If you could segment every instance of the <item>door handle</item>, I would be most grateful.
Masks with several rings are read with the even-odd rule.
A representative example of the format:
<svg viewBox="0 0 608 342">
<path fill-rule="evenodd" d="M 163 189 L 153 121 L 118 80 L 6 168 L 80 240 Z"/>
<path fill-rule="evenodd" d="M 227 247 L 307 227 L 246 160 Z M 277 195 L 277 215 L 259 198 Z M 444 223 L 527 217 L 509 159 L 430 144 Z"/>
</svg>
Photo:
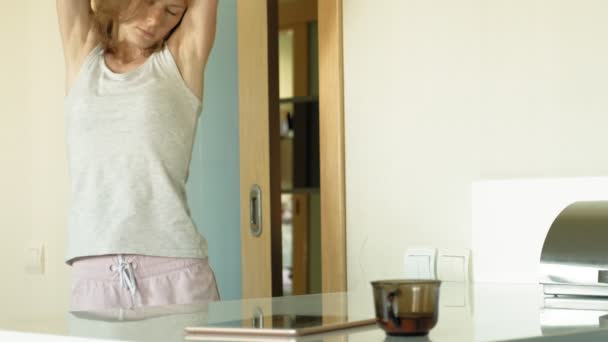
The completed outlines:
<svg viewBox="0 0 608 342">
<path fill-rule="evenodd" d="M 253 184 L 250 190 L 249 205 L 250 203 L 250 226 L 251 234 L 255 237 L 259 237 L 262 232 L 262 197 L 261 188 L 257 184 Z"/>
<path fill-rule="evenodd" d="M 604 284 L 608 283 L 608 270 L 599 270 L 598 273 L 598 283 L 602 283 Z"/>
<path fill-rule="evenodd" d="M 251 319 L 251 323 L 253 328 L 260 328 L 258 329 L 264 328 L 264 314 L 261 308 L 257 306 L 253 309 L 253 314 Z"/>
</svg>

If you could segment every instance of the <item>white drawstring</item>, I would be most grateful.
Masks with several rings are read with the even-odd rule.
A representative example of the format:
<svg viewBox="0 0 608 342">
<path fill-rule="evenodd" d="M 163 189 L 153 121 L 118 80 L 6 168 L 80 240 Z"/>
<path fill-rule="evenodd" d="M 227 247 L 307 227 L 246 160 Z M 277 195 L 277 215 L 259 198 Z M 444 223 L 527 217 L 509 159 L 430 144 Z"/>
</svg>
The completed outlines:
<svg viewBox="0 0 608 342">
<path fill-rule="evenodd" d="M 137 289 L 137 286 L 132 267 L 130 262 L 125 261 L 122 255 L 118 255 L 118 268 L 114 268 L 113 270 L 119 273 L 120 277 L 120 281 L 122 288 L 128 288 L 128 289 L 132 296 L 134 296 Z"/>
</svg>

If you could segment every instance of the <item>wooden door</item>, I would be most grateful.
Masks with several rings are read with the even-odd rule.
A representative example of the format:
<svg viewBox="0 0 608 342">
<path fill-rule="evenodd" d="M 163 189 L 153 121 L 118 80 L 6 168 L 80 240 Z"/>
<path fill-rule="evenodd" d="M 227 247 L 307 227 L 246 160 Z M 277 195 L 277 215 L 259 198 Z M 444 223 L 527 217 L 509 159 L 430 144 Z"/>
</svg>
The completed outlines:
<svg viewBox="0 0 608 342">
<path fill-rule="evenodd" d="M 282 295 L 280 168 L 278 65 L 278 0 L 238 0 L 238 38 L 240 145 L 242 289 L 242 298 L 258 298 Z M 322 293 L 346 291 L 346 224 L 345 216 L 343 75 L 342 44 L 342 0 L 318 0 L 319 42 L 320 157 L 321 213 Z M 261 193 L 261 234 L 255 237 L 251 232 L 251 192 L 253 185 L 258 185 Z"/>
<path fill-rule="evenodd" d="M 278 21 L 277 17 L 278 5 L 277 0 L 239 0 L 237 4 L 238 30 L 239 102 L 240 168 L 242 283 L 242 298 L 258 298 L 282 295 L 281 260 L 281 237 L 279 141 L 278 48 Z M 259 235 L 252 234 L 252 220 L 261 226 Z M 257 185 L 262 197 L 254 200 L 251 195 Z M 260 204 L 261 219 L 251 212 Z"/>
</svg>

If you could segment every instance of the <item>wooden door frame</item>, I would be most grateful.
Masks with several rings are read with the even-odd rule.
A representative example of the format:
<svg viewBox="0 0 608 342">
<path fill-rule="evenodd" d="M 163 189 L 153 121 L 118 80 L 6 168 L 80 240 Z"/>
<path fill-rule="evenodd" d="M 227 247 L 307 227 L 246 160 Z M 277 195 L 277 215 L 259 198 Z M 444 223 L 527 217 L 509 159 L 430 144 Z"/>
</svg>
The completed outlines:
<svg viewBox="0 0 608 342">
<path fill-rule="evenodd" d="M 319 64 L 320 146 L 320 169 L 321 233 L 322 293 L 347 291 L 346 236 L 345 159 L 344 131 L 343 50 L 342 0 L 320 0 L 318 5 Z"/>
<path fill-rule="evenodd" d="M 322 293 L 347 291 L 346 264 L 346 243 L 344 129 L 343 66 L 342 23 L 342 0 L 323 0 L 318 2 L 319 68 L 319 106 L 320 172 Z M 259 82 L 260 78 L 278 77 L 272 70 L 268 70 L 268 64 L 264 57 L 278 58 L 277 48 L 278 42 L 278 21 L 276 17 L 276 0 L 238 0 L 239 70 L 239 90 L 240 134 L 253 134 L 241 126 L 252 123 L 242 119 L 251 120 L 254 111 L 276 108 L 276 118 L 268 118 L 270 128 L 276 126 L 278 132 L 278 102 L 278 89 L 275 83 L 270 90 L 260 90 Z M 271 209 L 263 205 L 263 212 L 273 215 L 270 219 L 275 231 L 280 231 L 280 203 L 270 203 Z M 259 146 L 262 150 L 260 162 L 270 165 L 278 162 L 278 153 L 264 143 Z M 247 172 L 241 168 L 241 207 L 248 205 L 250 179 L 243 179 Z M 280 173 L 271 176 L 271 180 L 261 180 L 263 190 L 276 191 L 280 183 Z M 263 251 L 260 246 L 243 245 L 243 253 L 258 252 L 262 254 L 280 255 L 281 251 Z M 252 288 L 245 288 L 248 284 L 243 276 L 243 298 L 249 298 L 260 295 Z M 257 19 L 250 14 L 256 11 L 256 3 L 263 7 L 272 9 L 267 14 L 257 13 Z M 249 231 L 248 218 L 246 214 L 241 220 L 242 236 Z M 273 250 L 278 239 L 273 237 L 265 246 L 271 245 Z M 261 50 L 255 43 L 262 37 L 265 41 Z M 273 40 L 270 33 L 264 38 L 263 34 L 273 30 L 277 33 Z M 253 279 L 263 282 L 259 274 Z M 272 265 L 276 265 L 276 258 L 272 257 Z M 278 142 L 269 141 L 275 144 L 278 151 Z M 277 56 L 270 56 L 274 50 Z M 264 221 L 264 226 L 271 223 Z M 259 64 L 255 68 L 252 63 Z"/>
</svg>

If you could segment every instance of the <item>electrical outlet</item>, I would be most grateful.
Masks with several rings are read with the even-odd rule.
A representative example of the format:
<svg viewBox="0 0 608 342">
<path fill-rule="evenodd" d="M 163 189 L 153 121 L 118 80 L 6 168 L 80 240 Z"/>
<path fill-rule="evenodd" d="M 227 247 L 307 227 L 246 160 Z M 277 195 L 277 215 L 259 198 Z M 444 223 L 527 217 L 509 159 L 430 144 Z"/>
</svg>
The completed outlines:
<svg viewBox="0 0 608 342">
<path fill-rule="evenodd" d="M 45 268 L 45 258 L 44 243 L 30 243 L 26 249 L 26 263 L 25 268 L 28 274 L 44 274 Z"/>
</svg>

